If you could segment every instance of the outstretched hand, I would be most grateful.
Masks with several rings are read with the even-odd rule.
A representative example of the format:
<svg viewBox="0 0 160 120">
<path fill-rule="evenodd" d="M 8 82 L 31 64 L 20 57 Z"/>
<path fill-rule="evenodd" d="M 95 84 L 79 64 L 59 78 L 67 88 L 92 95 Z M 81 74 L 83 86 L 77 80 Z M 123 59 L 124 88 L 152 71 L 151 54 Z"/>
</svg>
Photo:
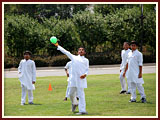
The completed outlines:
<svg viewBox="0 0 160 120">
<path fill-rule="evenodd" d="M 53 43 L 51 43 L 57 47 L 59 45 L 58 42 L 54 44 Z"/>
</svg>

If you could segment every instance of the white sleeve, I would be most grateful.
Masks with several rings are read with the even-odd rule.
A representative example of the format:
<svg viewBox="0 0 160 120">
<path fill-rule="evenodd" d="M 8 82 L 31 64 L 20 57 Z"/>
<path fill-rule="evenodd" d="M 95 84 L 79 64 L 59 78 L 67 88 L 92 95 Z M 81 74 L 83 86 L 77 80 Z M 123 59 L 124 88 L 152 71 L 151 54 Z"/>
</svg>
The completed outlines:
<svg viewBox="0 0 160 120">
<path fill-rule="evenodd" d="M 89 60 L 87 60 L 86 71 L 85 69 L 85 74 L 88 75 L 89 67 Z"/>
<path fill-rule="evenodd" d="M 138 64 L 139 66 L 143 66 L 143 57 L 142 53 L 140 53 L 138 59 Z"/>
<path fill-rule="evenodd" d="M 64 68 L 67 69 L 69 69 L 69 61 Z"/>
<path fill-rule="evenodd" d="M 18 68 L 18 73 L 20 73 L 22 68 L 22 59 L 21 61 Z"/>
<path fill-rule="evenodd" d="M 121 53 L 121 59 L 120 70 L 122 69 L 122 50 Z"/>
<path fill-rule="evenodd" d="M 60 50 L 63 54 L 67 55 L 69 59 L 73 60 L 74 59 L 74 55 L 72 54 L 68 51 L 63 48 L 59 45 L 58 44 L 57 50 Z"/>
<path fill-rule="evenodd" d="M 35 62 L 33 60 L 32 69 L 32 81 L 34 81 L 35 83 L 36 79 L 36 69 Z"/>
</svg>

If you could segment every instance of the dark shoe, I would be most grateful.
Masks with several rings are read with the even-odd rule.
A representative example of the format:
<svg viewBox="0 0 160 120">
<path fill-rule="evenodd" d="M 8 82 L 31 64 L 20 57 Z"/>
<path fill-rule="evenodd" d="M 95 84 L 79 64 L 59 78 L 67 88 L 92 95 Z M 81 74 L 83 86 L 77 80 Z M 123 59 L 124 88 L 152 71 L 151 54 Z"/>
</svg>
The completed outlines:
<svg viewBox="0 0 160 120">
<path fill-rule="evenodd" d="M 34 103 L 33 102 L 29 102 L 28 104 L 33 105 Z"/>
<path fill-rule="evenodd" d="M 146 98 L 143 98 L 141 99 L 142 103 L 146 103 L 146 101 L 147 103 Z"/>
<path fill-rule="evenodd" d="M 120 94 L 122 94 L 126 93 L 126 90 L 122 90 L 121 92 L 120 90 Z"/>
<path fill-rule="evenodd" d="M 127 91 L 126 94 L 131 94 L 131 93 Z"/>
<path fill-rule="evenodd" d="M 134 99 L 130 99 L 129 102 L 136 102 L 136 100 Z"/>
<path fill-rule="evenodd" d="M 64 101 L 67 101 L 67 97 L 65 97 Z"/>
<path fill-rule="evenodd" d="M 76 115 L 84 115 L 89 113 L 87 112 L 78 112 L 80 113 L 76 113 Z"/>
<path fill-rule="evenodd" d="M 79 100 L 78 96 L 77 98 L 76 96 L 77 100 Z"/>
<path fill-rule="evenodd" d="M 73 105 L 72 103 L 72 112 L 75 112 L 76 108 L 78 105 Z"/>
</svg>

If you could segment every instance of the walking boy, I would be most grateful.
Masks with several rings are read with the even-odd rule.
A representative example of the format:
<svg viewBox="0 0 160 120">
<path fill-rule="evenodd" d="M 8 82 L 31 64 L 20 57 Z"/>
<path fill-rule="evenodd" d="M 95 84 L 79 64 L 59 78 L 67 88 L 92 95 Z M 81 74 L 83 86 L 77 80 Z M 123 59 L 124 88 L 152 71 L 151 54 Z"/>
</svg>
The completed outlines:
<svg viewBox="0 0 160 120">
<path fill-rule="evenodd" d="M 131 90 L 130 89 L 130 81 L 129 83 L 127 78 L 128 87 L 128 91 L 127 92 L 126 91 L 126 82 L 124 77 L 123 76 L 124 71 L 126 67 L 128 54 L 131 50 L 129 48 L 129 43 L 128 42 L 124 42 L 123 47 L 125 49 L 121 51 L 121 56 L 122 60 L 120 68 L 120 80 L 122 91 L 121 89 L 120 94 L 126 93 L 125 92 L 127 93 L 125 94 L 130 94 Z"/>
<path fill-rule="evenodd" d="M 131 81 L 131 98 L 129 102 L 136 102 L 136 86 L 141 96 L 141 100 L 143 104 L 144 103 L 146 102 L 146 96 L 144 92 L 144 88 L 143 88 L 142 84 L 144 84 L 144 82 L 142 76 L 142 69 L 143 61 L 143 57 L 142 53 L 137 50 L 137 42 L 133 41 L 131 43 L 131 47 L 132 51 L 130 53 L 129 51 L 128 58 L 127 62 L 128 62 L 126 66 L 125 71 L 123 74 L 124 78 L 127 70 L 128 68 L 128 79 L 130 83 Z"/>
<path fill-rule="evenodd" d="M 25 105 L 26 97 L 26 93 L 28 89 L 28 102 L 29 104 L 33 104 L 33 94 L 32 90 L 36 89 L 35 88 L 34 83 L 35 85 L 36 77 L 36 71 L 35 62 L 32 60 L 30 60 L 31 52 L 29 51 L 25 51 L 24 54 L 24 59 L 22 60 L 21 61 L 18 68 L 19 77 L 20 83 L 21 81 L 22 92 L 21 101 L 21 105 Z"/>
<path fill-rule="evenodd" d="M 89 62 L 87 58 L 84 57 L 85 53 L 85 49 L 82 47 L 81 46 L 78 50 L 78 56 L 72 54 L 68 51 L 67 51 L 56 43 L 57 44 L 53 44 L 57 47 L 57 50 L 59 50 L 63 53 L 67 55 L 72 62 L 72 70 L 69 82 L 70 87 L 70 91 L 69 94 L 72 104 L 72 112 L 75 112 L 75 110 L 78 105 L 78 103 L 76 97 L 76 92 L 78 93 L 79 101 L 79 113 L 77 113 L 78 115 L 87 114 L 89 114 L 86 111 L 86 106 L 85 97 L 84 88 L 87 88 L 87 82 L 86 77 L 88 73 L 89 66 Z"/>
<path fill-rule="evenodd" d="M 67 99 L 69 96 L 70 85 L 69 84 L 69 78 L 71 75 L 72 68 L 71 64 L 72 66 L 72 61 L 69 61 L 64 68 L 65 68 L 65 71 L 68 78 L 67 79 L 68 84 L 66 92 L 66 97 L 65 95 L 64 101 L 67 101 Z M 79 99 L 76 91 L 76 97 L 78 101 Z"/>
</svg>

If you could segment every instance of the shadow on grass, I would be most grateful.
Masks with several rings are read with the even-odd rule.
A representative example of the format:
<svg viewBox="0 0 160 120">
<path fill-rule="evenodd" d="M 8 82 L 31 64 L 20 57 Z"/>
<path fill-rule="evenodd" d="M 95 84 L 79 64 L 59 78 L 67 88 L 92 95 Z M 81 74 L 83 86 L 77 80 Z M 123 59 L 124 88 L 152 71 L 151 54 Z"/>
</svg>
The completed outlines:
<svg viewBox="0 0 160 120">
<path fill-rule="evenodd" d="M 34 106 L 35 105 L 41 105 L 43 104 L 39 104 L 33 103 L 35 104 L 25 104 L 25 106 L 28 105 Z"/>
<path fill-rule="evenodd" d="M 147 101 L 146 103 L 142 103 L 141 101 L 137 101 L 136 103 L 147 104 L 154 104 L 151 102 Z"/>
</svg>

